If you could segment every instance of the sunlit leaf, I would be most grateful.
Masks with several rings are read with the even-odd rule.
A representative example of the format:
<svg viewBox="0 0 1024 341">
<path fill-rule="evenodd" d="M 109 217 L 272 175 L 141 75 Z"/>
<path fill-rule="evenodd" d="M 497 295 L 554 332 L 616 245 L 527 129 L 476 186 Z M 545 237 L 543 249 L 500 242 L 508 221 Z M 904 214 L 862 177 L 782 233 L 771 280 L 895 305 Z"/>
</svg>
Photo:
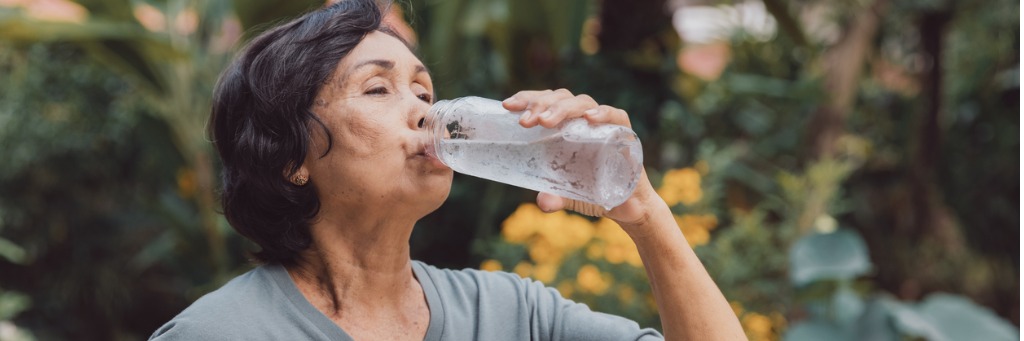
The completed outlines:
<svg viewBox="0 0 1024 341">
<path fill-rule="evenodd" d="M 101 39 L 129 38 L 136 36 L 135 30 L 138 28 L 133 25 L 125 22 L 115 22 L 100 20 L 91 20 L 85 23 L 74 23 L 42 21 L 15 14 L 0 15 L 0 39 L 29 42 L 78 41 L 89 41 Z"/>
<path fill-rule="evenodd" d="M 4 238 L 0 238 L 0 257 L 1 257 L 13 263 L 22 264 L 24 263 L 26 256 L 26 252 L 23 248 L 16 244 Z"/>
<path fill-rule="evenodd" d="M 832 233 L 812 233 L 797 241 L 790 250 L 790 278 L 794 284 L 801 286 L 817 280 L 830 279 L 841 280 L 855 278 L 866 273 L 872 268 L 864 241 L 856 232 L 848 229 L 840 229 Z"/>
<path fill-rule="evenodd" d="M 0 321 L 8 320 L 14 317 L 31 306 L 31 300 L 27 295 L 17 292 L 0 290 Z M 4 335 L 0 334 L 0 338 Z"/>
</svg>

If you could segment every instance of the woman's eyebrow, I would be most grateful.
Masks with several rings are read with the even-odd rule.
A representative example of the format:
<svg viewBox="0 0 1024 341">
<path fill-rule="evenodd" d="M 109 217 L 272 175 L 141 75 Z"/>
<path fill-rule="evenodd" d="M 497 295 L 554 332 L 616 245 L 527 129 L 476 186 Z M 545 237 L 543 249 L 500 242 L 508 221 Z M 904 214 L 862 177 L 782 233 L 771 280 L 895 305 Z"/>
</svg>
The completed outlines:
<svg viewBox="0 0 1024 341">
<path fill-rule="evenodd" d="M 357 71 L 365 67 L 374 66 L 388 71 L 393 70 L 396 64 L 394 61 L 381 59 L 374 59 L 360 62 L 352 67 L 346 72 L 343 75 L 340 80 L 339 84 L 345 84 L 350 77 L 352 75 L 357 73 Z M 425 72 L 429 74 L 429 70 L 423 64 L 417 64 L 414 68 L 414 74 L 422 73 Z"/>
<path fill-rule="evenodd" d="M 356 64 L 345 72 L 342 75 L 338 80 L 338 85 L 342 86 L 347 83 L 348 79 L 353 75 L 357 73 L 362 68 L 374 66 L 385 70 L 386 71 L 393 69 L 395 65 L 395 61 L 380 59 L 373 59 L 360 62 Z"/>
<path fill-rule="evenodd" d="M 395 65 L 395 62 L 390 60 L 375 59 L 373 60 L 369 60 L 363 61 L 357 64 L 350 69 L 350 72 L 354 72 L 361 68 L 368 66 L 376 66 L 388 70 L 393 69 Z"/>
</svg>

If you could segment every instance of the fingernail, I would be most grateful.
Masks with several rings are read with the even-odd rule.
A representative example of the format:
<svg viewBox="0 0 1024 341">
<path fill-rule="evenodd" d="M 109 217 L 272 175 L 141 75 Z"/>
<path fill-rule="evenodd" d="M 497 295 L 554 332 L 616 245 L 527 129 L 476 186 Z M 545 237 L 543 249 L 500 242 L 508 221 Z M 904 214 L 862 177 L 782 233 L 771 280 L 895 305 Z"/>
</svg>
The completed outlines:
<svg viewBox="0 0 1024 341">
<path fill-rule="evenodd" d="M 527 121 L 532 118 L 532 113 L 528 110 L 522 112 L 520 120 L 523 121 Z"/>
<path fill-rule="evenodd" d="M 510 97 L 506 99 L 502 101 L 502 102 L 506 104 L 513 105 L 520 104 L 520 102 L 517 98 L 513 97 Z"/>
<path fill-rule="evenodd" d="M 590 109 L 583 112 L 588 116 L 594 116 L 598 114 L 599 112 L 600 111 L 596 108 L 592 109 Z"/>
<path fill-rule="evenodd" d="M 550 117 L 552 115 L 551 111 L 545 111 L 539 115 L 541 119 L 546 119 Z"/>
</svg>

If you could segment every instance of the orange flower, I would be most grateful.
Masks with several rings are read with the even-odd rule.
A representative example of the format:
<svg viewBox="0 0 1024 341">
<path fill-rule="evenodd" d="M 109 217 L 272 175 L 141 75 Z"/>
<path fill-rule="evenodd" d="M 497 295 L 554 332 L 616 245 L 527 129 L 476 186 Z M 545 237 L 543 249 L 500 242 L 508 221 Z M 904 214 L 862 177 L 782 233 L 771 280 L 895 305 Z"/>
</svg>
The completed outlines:
<svg viewBox="0 0 1024 341">
<path fill-rule="evenodd" d="M 484 261 L 480 264 L 480 269 L 486 271 L 501 271 L 502 269 L 502 265 L 499 261 L 492 259 L 488 259 Z"/>
<path fill-rule="evenodd" d="M 662 186 L 656 191 L 670 207 L 680 203 L 691 205 L 701 200 L 703 194 L 700 181 L 701 175 L 695 168 L 684 168 L 669 171 L 664 175 Z"/>
</svg>

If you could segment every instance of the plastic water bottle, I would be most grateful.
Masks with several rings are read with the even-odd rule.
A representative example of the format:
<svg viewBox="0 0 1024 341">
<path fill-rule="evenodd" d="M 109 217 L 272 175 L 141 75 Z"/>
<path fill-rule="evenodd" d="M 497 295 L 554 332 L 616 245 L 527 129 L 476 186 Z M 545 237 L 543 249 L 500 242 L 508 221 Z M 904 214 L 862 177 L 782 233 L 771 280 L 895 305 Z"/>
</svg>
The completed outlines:
<svg viewBox="0 0 1024 341">
<path fill-rule="evenodd" d="M 593 125 L 582 118 L 568 120 L 553 129 L 540 126 L 525 128 L 518 123 L 521 112 L 508 112 L 499 101 L 477 97 L 462 97 L 456 99 L 439 101 L 432 106 L 426 119 L 427 128 L 431 135 L 433 146 L 427 148 L 429 154 L 457 172 L 537 191 L 555 194 L 564 198 L 596 204 L 607 210 L 624 203 L 633 193 L 642 173 L 642 149 L 637 135 L 627 127 L 607 124 Z"/>
</svg>

